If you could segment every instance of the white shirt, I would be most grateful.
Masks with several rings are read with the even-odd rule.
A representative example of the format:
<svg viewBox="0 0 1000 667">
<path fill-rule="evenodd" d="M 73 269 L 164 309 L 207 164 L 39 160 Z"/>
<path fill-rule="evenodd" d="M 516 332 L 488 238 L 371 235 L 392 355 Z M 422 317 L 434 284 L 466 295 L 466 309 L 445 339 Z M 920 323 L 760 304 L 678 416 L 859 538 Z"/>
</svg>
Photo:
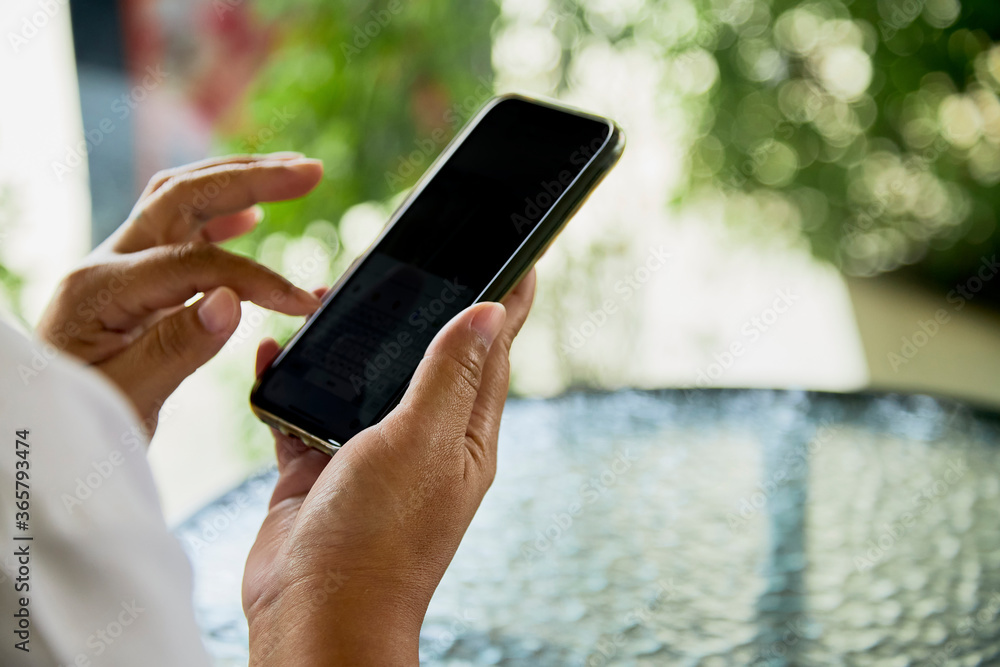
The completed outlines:
<svg viewBox="0 0 1000 667">
<path fill-rule="evenodd" d="M 141 666 L 201 666 L 211 664 L 202 644 L 192 608 L 192 577 L 190 563 L 165 523 L 146 456 L 148 442 L 129 403 L 105 377 L 44 345 L 31 341 L 6 322 L 0 321 L 0 598 L 0 665 L 99 667 L 104 665 Z M 26 635 L 17 636 L 18 613 L 26 599 L 28 616 L 27 653 L 16 647 Z M 19 530 L 16 504 L 27 496 L 27 530 Z M 16 486 L 18 472 L 28 475 Z"/>
</svg>

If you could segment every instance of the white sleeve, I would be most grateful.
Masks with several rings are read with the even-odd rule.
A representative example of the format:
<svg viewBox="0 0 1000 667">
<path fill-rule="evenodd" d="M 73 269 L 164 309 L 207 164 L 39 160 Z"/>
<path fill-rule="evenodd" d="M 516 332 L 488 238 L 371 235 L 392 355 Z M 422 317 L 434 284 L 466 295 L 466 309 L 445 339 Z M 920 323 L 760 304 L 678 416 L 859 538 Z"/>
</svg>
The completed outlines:
<svg viewBox="0 0 1000 667">
<path fill-rule="evenodd" d="M 0 564 L 0 664 L 95 667 L 106 665 L 195 666 L 210 665 L 192 613 L 192 570 L 180 546 L 167 529 L 145 453 L 147 441 L 129 404 L 108 381 L 92 370 L 58 355 L 50 348 L 30 341 L 0 320 Z M 16 492 L 28 490 L 27 517 L 18 515 Z M 29 633 L 18 636 L 19 612 L 27 607 Z M 17 648 L 26 635 L 28 653 Z M 28 474 L 18 487 L 18 470 Z M 17 431 L 27 431 L 27 438 L 19 438 Z M 25 519 L 26 531 L 15 522 Z"/>
</svg>

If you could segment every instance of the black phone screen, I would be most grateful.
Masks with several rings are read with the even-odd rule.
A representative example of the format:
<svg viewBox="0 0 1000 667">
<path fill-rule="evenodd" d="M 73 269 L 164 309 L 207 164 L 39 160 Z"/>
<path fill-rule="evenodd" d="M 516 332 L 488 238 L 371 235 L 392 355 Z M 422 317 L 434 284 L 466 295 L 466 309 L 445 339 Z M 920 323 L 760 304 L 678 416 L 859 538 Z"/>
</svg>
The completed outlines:
<svg viewBox="0 0 1000 667">
<path fill-rule="evenodd" d="M 552 207 L 555 201 L 607 142 L 613 131 L 609 123 L 516 98 L 500 100 L 485 114 L 404 211 L 389 230 L 283 356 L 266 373 L 253 399 L 258 406 L 322 439 L 340 443 L 380 419 L 410 379 L 434 335 L 453 316 L 476 301 Z"/>
</svg>

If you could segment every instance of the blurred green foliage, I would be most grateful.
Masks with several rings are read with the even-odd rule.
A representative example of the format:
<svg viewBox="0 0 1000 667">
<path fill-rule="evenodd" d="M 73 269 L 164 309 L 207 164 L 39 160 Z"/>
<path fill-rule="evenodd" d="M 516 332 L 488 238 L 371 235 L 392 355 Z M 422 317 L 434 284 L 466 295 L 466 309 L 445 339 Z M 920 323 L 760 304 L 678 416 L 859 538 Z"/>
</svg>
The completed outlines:
<svg viewBox="0 0 1000 667">
<path fill-rule="evenodd" d="M 492 95 L 490 29 L 499 10 L 495 3 L 452 0 L 355 0 L 331 2 L 324 0 L 263 0 L 255 6 L 264 19 L 278 27 L 276 50 L 255 82 L 248 105 L 227 138 L 228 149 L 242 151 L 296 150 L 324 160 L 326 172 L 323 182 L 309 198 L 270 207 L 267 222 L 259 232 L 236 244 L 237 248 L 254 254 L 268 233 L 279 230 L 293 237 L 307 232 L 316 220 L 337 223 L 348 208 L 367 201 L 383 201 L 412 185 L 465 121 Z M 319 235 L 331 251 L 336 252 L 336 240 L 331 241 L 330 227 L 319 225 Z"/>
<path fill-rule="evenodd" d="M 693 179 L 710 179 L 728 189 L 757 194 L 758 200 L 780 199 L 791 207 L 769 207 L 770 214 L 787 214 L 805 232 L 816 255 L 855 275 L 871 275 L 912 265 L 918 273 L 946 285 L 966 276 L 997 249 L 996 211 L 1000 196 L 1000 49 L 994 42 L 1000 28 L 1000 5 L 991 0 L 882 0 L 871 2 L 828 0 L 821 2 L 733 2 L 715 11 L 703 6 L 700 46 L 715 55 L 719 82 L 712 88 L 708 122 L 691 158 Z"/>
<path fill-rule="evenodd" d="M 679 201 L 707 186 L 752 197 L 731 199 L 734 222 L 748 223 L 749 210 L 764 218 L 764 229 L 789 226 L 805 234 L 815 254 L 853 274 L 870 275 L 912 265 L 941 282 L 955 281 L 996 248 L 996 214 L 1000 171 L 1000 48 L 994 43 L 1000 28 L 1000 5 L 993 0 L 823 0 L 808 2 L 752 0 L 635 0 L 614 6 L 595 0 L 555 0 L 540 14 L 539 25 L 554 32 L 562 45 L 557 93 L 570 87 L 570 74 L 580 43 L 602 38 L 619 50 L 639 46 L 659 55 L 695 114 L 688 187 L 677 193 Z M 233 147 L 264 151 L 272 136 L 280 136 L 280 148 L 294 148 L 326 159 L 328 176 L 317 196 L 279 207 L 272 226 L 296 235 L 315 219 L 335 220 L 354 203 L 383 200 L 409 185 L 490 91 L 481 82 L 490 76 L 490 29 L 500 12 L 496 2 L 337 2 L 264 0 L 260 10 L 282 27 L 280 47 L 260 77 Z"/>
<path fill-rule="evenodd" d="M 735 226 L 771 238 L 790 232 L 806 239 L 815 255 L 854 275 L 870 275 L 903 269 L 946 287 L 967 276 L 997 250 L 996 215 L 1000 174 L 1000 3 L 991 0 L 644 0 L 553 0 L 533 23 L 557 37 L 561 52 L 554 94 L 572 92 L 574 67 L 600 65 L 590 58 L 595 42 L 657 60 L 670 123 L 681 122 L 689 150 L 685 180 L 670 198 L 680 208 L 706 195 L 724 198 L 727 216 Z"/>
</svg>

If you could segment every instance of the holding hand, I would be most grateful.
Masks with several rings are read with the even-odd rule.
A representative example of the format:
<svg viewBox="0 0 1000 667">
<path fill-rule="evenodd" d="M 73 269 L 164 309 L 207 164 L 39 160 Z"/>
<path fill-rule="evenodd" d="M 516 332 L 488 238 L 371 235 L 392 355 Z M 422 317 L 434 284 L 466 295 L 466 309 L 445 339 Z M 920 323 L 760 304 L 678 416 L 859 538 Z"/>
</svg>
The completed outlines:
<svg viewBox="0 0 1000 667">
<path fill-rule="evenodd" d="M 154 430 L 159 407 L 185 378 L 216 354 L 239 326 L 241 299 L 289 315 L 308 315 L 320 307 L 319 299 L 254 261 L 223 250 L 215 244 L 251 232 L 263 214 L 255 204 L 301 197 L 317 186 L 323 172 L 321 163 L 296 154 L 279 153 L 268 155 L 223 157 L 158 173 L 150 182 L 126 222 L 61 283 L 36 329 L 40 338 L 94 366 L 109 377 L 129 397 L 150 431 Z M 200 292 L 206 296 L 186 308 L 185 302 Z"/>
<path fill-rule="evenodd" d="M 248 558 L 243 585 L 243 602 L 250 629 L 251 665 L 417 665 L 419 631 L 428 603 L 495 474 L 498 431 L 508 389 L 510 345 L 528 315 L 536 283 L 533 270 L 501 304 L 480 303 L 458 314 L 432 341 L 401 403 L 379 423 L 349 440 L 333 459 L 275 431 L 279 476 L 266 519 Z M 268 339 L 258 350 L 257 372 L 261 373 L 279 351 L 276 343 Z"/>
</svg>

